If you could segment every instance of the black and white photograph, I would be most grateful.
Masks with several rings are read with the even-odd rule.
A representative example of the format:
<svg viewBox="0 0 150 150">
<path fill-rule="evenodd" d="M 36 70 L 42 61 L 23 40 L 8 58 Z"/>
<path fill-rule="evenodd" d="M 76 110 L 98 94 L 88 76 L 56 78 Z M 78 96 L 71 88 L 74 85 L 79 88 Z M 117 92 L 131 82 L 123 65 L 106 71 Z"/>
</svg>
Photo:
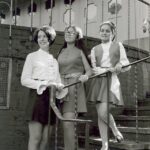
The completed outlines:
<svg viewBox="0 0 150 150">
<path fill-rule="evenodd" d="M 150 0 L 0 0 L 0 150 L 150 150 Z"/>
</svg>

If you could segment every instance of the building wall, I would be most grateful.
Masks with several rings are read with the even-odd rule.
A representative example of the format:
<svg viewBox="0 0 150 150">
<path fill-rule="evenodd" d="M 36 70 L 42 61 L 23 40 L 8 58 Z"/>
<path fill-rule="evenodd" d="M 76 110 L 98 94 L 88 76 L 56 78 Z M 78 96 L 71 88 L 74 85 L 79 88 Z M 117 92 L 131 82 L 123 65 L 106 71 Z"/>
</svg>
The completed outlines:
<svg viewBox="0 0 150 150">
<path fill-rule="evenodd" d="M 127 0 L 123 0 L 121 1 L 122 7 L 118 14 L 111 14 L 108 10 L 108 2 L 111 0 L 88 0 L 88 6 L 92 6 L 89 4 L 93 4 L 94 7 L 95 5 L 96 10 L 96 14 L 91 19 L 90 17 L 95 11 L 90 9 L 88 22 L 87 27 L 86 24 L 86 16 L 87 4 L 87 0 L 75 0 L 75 1 L 72 5 L 72 9 L 74 13 L 74 20 L 73 24 L 74 24 L 82 28 L 84 35 L 89 35 L 87 36 L 98 38 L 99 36 L 99 26 L 102 22 L 103 21 L 110 20 L 114 22 L 116 24 L 117 28 L 117 40 L 122 42 L 130 39 L 134 39 L 148 37 L 148 33 L 143 33 L 142 27 L 144 18 L 148 17 L 148 7 L 142 3 L 138 1 L 130 1 L 130 2 L 129 6 Z M 64 21 L 64 14 L 66 10 L 68 7 L 65 5 L 63 0 L 55 0 L 55 7 L 53 8 L 52 23 L 56 30 L 59 31 L 64 31 L 64 29 L 66 25 Z M 49 18 L 50 14 L 50 12 L 45 9 L 45 1 L 41 0 L 36 0 L 37 7 L 37 11 L 33 19 L 33 25 L 34 27 L 38 27 L 47 24 L 49 24 L 50 20 Z M 26 1 L 27 0 L 22 0 L 20 3 L 18 0 L 17 6 L 20 7 L 21 11 L 21 15 L 16 23 L 20 26 L 25 26 L 30 27 L 31 25 L 31 20 L 29 14 L 27 13 L 27 9 L 30 4 L 30 0 Z M 7 23 L 6 24 L 10 22 L 9 14 L 8 12 L 5 23 Z M 86 30 L 86 26 L 87 28 L 87 33 Z"/>
</svg>

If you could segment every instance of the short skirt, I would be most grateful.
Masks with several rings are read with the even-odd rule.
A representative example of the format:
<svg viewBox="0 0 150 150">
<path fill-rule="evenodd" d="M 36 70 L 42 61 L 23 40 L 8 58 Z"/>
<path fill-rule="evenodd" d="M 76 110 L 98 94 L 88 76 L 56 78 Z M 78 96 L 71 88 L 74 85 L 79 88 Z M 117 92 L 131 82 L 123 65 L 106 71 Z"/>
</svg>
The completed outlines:
<svg viewBox="0 0 150 150">
<path fill-rule="evenodd" d="M 69 112 L 73 112 L 77 111 L 79 113 L 85 113 L 87 112 L 86 101 L 85 88 L 83 83 L 80 83 L 69 87 L 68 89 L 68 93 L 63 99 L 62 109 L 63 113 Z M 64 79 L 63 77 L 64 84 L 66 85 L 72 83 L 74 83 L 78 81 L 78 78 L 70 78 Z"/>
<path fill-rule="evenodd" d="M 89 81 L 88 82 L 86 86 L 90 87 L 85 89 L 88 89 L 86 90 L 88 102 L 95 103 L 101 103 L 99 102 L 107 103 L 108 96 L 107 91 L 108 91 L 107 84 L 107 77 L 106 76 L 102 77 L 99 77 L 92 79 Z M 109 102 L 115 105 L 119 105 L 120 106 L 124 105 L 123 99 L 122 97 L 121 90 L 120 88 L 120 93 L 121 97 L 119 101 L 114 94 L 109 90 L 109 98 L 110 96 Z M 109 80 L 110 86 L 111 84 L 111 77 Z"/>
<path fill-rule="evenodd" d="M 30 89 L 28 102 L 26 110 L 26 117 L 28 121 L 35 121 L 41 123 L 42 125 L 46 125 L 48 124 L 49 106 L 49 99 L 50 93 L 49 95 L 49 90 L 48 88 L 42 93 L 44 94 L 38 95 L 36 91 L 37 90 L 31 89 Z M 56 122 L 56 117 L 53 110 L 51 108 L 50 117 L 50 125 L 54 125 Z"/>
</svg>

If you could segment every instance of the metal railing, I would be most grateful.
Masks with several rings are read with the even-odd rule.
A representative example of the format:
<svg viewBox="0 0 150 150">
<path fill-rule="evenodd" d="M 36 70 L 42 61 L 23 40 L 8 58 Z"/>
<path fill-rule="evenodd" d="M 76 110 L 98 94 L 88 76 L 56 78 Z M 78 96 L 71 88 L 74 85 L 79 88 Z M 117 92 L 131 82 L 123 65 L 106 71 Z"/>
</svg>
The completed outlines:
<svg viewBox="0 0 150 150">
<path fill-rule="evenodd" d="M 50 89 L 51 96 L 50 99 L 50 108 L 52 108 L 56 115 L 58 119 L 60 119 L 62 121 L 67 122 L 71 122 L 82 123 L 86 124 L 85 135 L 85 149 L 88 150 L 89 150 L 89 128 L 90 124 L 92 121 L 92 120 L 76 119 L 66 119 L 63 117 L 55 103 L 54 96 L 54 89 L 52 86 Z M 141 59 L 133 62 L 127 65 L 122 67 L 123 68 L 125 68 L 129 66 L 135 65 L 144 61 L 148 59 L 150 59 L 150 56 L 148 56 L 146 57 Z M 89 80 L 95 78 L 99 76 L 103 76 L 105 73 L 107 76 L 107 81 L 109 81 L 108 79 L 110 75 L 110 71 L 106 71 L 106 72 L 100 74 L 94 75 L 89 78 Z M 109 108 L 108 110 L 109 106 L 109 100 L 110 99 L 108 98 L 107 102 L 107 115 L 108 129 L 109 127 Z M 77 81 L 77 82 L 72 83 L 65 86 L 64 88 L 67 88 L 74 85 L 81 83 L 81 81 Z M 107 132 L 108 136 L 108 148 L 109 146 L 109 132 Z M 107 82 L 107 86 L 109 87 L 109 82 Z M 108 95 L 108 96 L 109 97 L 109 91 L 108 93 L 107 91 Z"/>
</svg>

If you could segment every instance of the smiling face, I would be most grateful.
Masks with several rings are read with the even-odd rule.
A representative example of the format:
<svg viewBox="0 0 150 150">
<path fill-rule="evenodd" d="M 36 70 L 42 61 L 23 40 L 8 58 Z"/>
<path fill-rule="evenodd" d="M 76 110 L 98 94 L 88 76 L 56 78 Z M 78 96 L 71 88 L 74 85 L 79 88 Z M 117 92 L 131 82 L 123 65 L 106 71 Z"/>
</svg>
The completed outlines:
<svg viewBox="0 0 150 150">
<path fill-rule="evenodd" d="M 100 38 L 103 43 L 105 43 L 111 41 L 113 36 L 113 33 L 111 29 L 110 25 L 106 24 L 103 24 L 100 28 Z"/>
<path fill-rule="evenodd" d="M 65 33 L 65 41 L 68 43 L 74 43 L 77 37 L 77 33 L 75 29 L 76 28 L 70 27 L 68 28 L 66 28 Z"/>
<path fill-rule="evenodd" d="M 44 31 L 40 30 L 38 33 L 37 41 L 39 46 L 42 50 L 48 50 L 49 48 L 49 43 L 48 38 Z"/>
</svg>

